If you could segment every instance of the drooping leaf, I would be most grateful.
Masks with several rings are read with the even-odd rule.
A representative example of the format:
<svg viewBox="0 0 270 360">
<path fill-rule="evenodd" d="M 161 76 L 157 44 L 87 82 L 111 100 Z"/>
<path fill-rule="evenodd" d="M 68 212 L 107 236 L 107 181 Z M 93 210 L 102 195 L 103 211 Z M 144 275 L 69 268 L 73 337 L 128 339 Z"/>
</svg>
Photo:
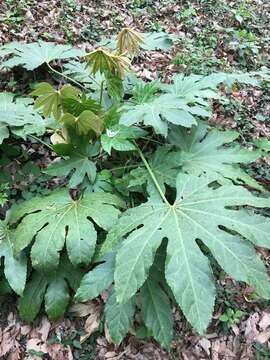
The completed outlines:
<svg viewBox="0 0 270 360">
<path fill-rule="evenodd" d="M 133 29 L 126 27 L 121 30 L 117 37 L 117 51 L 121 54 L 127 53 L 132 57 L 138 53 L 140 49 L 141 44 L 143 44 L 144 40 L 140 33 L 137 32 Z"/>
<path fill-rule="evenodd" d="M 108 74 L 106 77 L 106 82 L 108 93 L 112 98 L 119 100 L 121 100 L 124 94 L 123 82 L 121 78 L 119 76 L 115 76 Z"/>
<path fill-rule="evenodd" d="M 257 189 L 263 189 L 260 185 L 243 170 L 240 168 L 239 163 L 250 163 L 257 160 L 261 155 L 259 151 L 250 151 L 238 145 L 227 147 L 223 146 L 230 143 L 239 138 L 239 134 L 235 131 L 221 131 L 214 129 L 208 132 L 207 129 L 207 124 L 200 122 L 197 127 L 192 127 L 190 133 L 179 127 L 172 127 L 169 136 L 169 141 L 182 150 L 175 156 L 175 162 L 181 166 L 183 171 L 190 174 L 199 175 L 204 173 L 219 178 L 228 178 L 237 183 L 241 182 Z"/>
<path fill-rule="evenodd" d="M 19 313 L 22 318 L 27 321 L 33 321 L 39 313 L 43 300 L 45 303 L 45 308 L 50 320 L 56 320 L 64 315 L 70 300 L 69 286 L 74 290 L 76 290 L 82 276 L 82 272 L 80 269 L 73 267 L 66 257 L 62 257 L 58 269 L 50 274 L 45 274 L 35 271 L 33 273 L 31 278 L 28 282 L 22 296 L 19 300 Z"/>
<path fill-rule="evenodd" d="M 15 258 L 13 254 L 13 243 L 10 235 L 10 231 L 4 221 L 0 221 L 0 259 L 4 256 L 4 274 L 9 284 L 14 291 L 19 295 L 23 293 L 26 281 L 27 267 L 27 259 L 25 255 L 21 254 Z"/>
<path fill-rule="evenodd" d="M 19 311 L 20 315 L 24 320 L 29 321 L 33 321 L 39 312 L 43 301 L 46 290 L 47 285 L 47 281 L 46 276 L 36 272 L 32 277 L 32 279 L 28 282 L 23 294 L 23 296 L 19 299 L 18 306 Z"/>
<path fill-rule="evenodd" d="M 163 347 L 168 348 L 172 340 L 173 326 L 173 322 L 169 299 L 164 290 L 160 287 L 159 283 L 153 280 L 153 278 L 149 277 L 144 284 L 140 290 L 141 306 L 142 319 L 147 327 L 147 329 L 151 331 L 155 340 L 159 342 Z"/>
<path fill-rule="evenodd" d="M 118 344 L 121 342 L 128 332 L 133 322 L 134 315 L 135 311 L 135 297 L 131 298 L 124 304 L 119 304 L 116 299 L 116 294 L 113 289 L 106 303 L 105 310 L 105 319 L 108 330 L 111 337 L 114 342 Z"/>
<path fill-rule="evenodd" d="M 76 99 L 68 97 L 69 98 L 64 98 L 62 101 L 63 107 L 65 112 L 67 112 L 77 117 L 85 110 L 89 110 L 96 114 L 97 114 L 101 111 L 101 107 L 95 100 L 88 98 L 90 99 L 85 99 L 80 101 Z"/>
<path fill-rule="evenodd" d="M 253 214 L 241 207 L 246 205 L 261 208 L 270 206 L 270 199 L 254 196 L 245 189 L 234 185 L 228 185 L 217 188 L 209 187 L 211 181 L 204 177 L 198 177 L 180 173 L 177 178 L 177 196 L 173 205 L 166 204 L 156 198 L 142 205 L 126 211 L 117 224 L 109 233 L 101 251 L 108 252 L 113 248 L 128 234 L 116 256 L 115 285 L 118 303 L 124 303 L 133 296 L 146 280 L 150 268 L 153 263 L 155 253 L 164 238 L 168 239 L 165 277 L 175 298 L 187 319 L 200 334 L 204 332 L 211 318 L 215 296 L 215 289 L 212 277 L 212 272 L 208 261 L 201 251 L 196 241 L 199 238 L 209 249 L 220 265 L 228 274 L 237 280 L 246 282 L 256 290 L 260 296 L 270 299 L 270 283 L 264 266 L 252 245 L 237 234 L 239 234 L 257 246 L 270 247 L 269 237 L 270 221 L 262 216 Z"/>
<path fill-rule="evenodd" d="M 61 45 L 49 42 L 42 41 L 38 41 L 38 42 L 26 44 L 24 43 L 15 42 L 4 45 L 0 48 L 0 51 L 4 52 L 3 55 L 10 55 L 11 58 L 1 63 L 1 68 L 11 68 L 18 65 L 22 66 L 28 70 L 33 70 L 45 63 L 49 63 L 53 60 L 58 59 L 65 59 L 73 57 L 82 56 L 86 53 L 83 50 L 74 48 L 69 45 Z"/>
<path fill-rule="evenodd" d="M 59 254 L 66 243 L 68 255 L 70 260 L 75 266 L 81 264 L 89 264 L 93 255 L 95 250 L 97 234 L 91 219 L 100 227 L 107 230 L 114 224 L 120 212 L 115 208 L 122 205 L 122 202 L 114 195 L 103 192 L 101 193 L 88 193 L 82 198 L 75 201 L 71 199 L 67 191 L 62 190 L 52 192 L 49 196 L 43 197 L 36 197 L 19 205 L 11 215 L 11 223 L 17 223 L 18 220 L 23 219 L 16 228 L 13 234 L 15 241 L 15 249 L 17 254 L 28 246 L 34 238 L 31 254 L 32 264 L 36 269 L 44 271 L 51 271 L 57 267 L 59 262 Z"/>
<path fill-rule="evenodd" d="M 112 284 L 113 280 L 114 272 L 115 256 L 115 252 L 112 252 L 105 257 L 105 262 L 98 265 L 92 270 L 87 273 L 82 279 L 80 286 L 76 293 L 75 298 L 77 302 L 83 302 L 94 299 L 96 297 L 103 291 L 107 289 Z"/>
<path fill-rule="evenodd" d="M 68 305 L 70 299 L 68 285 L 65 279 L 60 277 L 56 275 L 51 281 L 48 285 L 45 295 L 45 306 L 46 312 L 51 320 L 55 320 L 63 316 Z"/>
<path fill-rule="evenodd" d="M 108 74 L 122 78 L 124 77 L 124 73 L 129 69 L 130 65 L 130 60 L 123 54 L 117 54 L 109 51 L 103 48 L 99 48 L 87 54 L 85 57 L 87 61 L 87 65 L 90 69 L 92 74 L 94 75 L 97 73 L 104 74 L 106 78 Z"/>
</svg>

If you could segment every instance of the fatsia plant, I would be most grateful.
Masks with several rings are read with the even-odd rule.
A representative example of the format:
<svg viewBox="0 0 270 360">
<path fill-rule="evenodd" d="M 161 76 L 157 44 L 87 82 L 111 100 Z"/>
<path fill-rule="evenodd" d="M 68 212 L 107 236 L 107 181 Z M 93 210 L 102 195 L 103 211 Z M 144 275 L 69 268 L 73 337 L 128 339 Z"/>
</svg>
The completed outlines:
<svg viewBox="0 0 270 360">
<path fill-rule="evenodd" d="M 46 196 L 34 196 L 29 200 L 14 204 L 6 221 L 1 223 L 0 239 L 1 277 L 5 276 L 11 288 L 20 295 L 19 310 L 22 317 L 29 321 L 35 320 L 44 302 L 46 312 L 52 320 L 62 317 L 71 299 L 71 292 L 75 293 L 75 301 L 82 302 L 94 299 L 106 290 L 109 298 L 104 305 L 104 323 L 113 341 L 119 344 L 131 329 L 135 334 L 140 326 L 145 326 L 147 336 L 153 336 L 163 347 L 169 347 L 173 337 L 172 304 L 178 305 L 189 322 L 201 335 L 205 332 L 212 316 L 216 294 L 214 277 L 208 256 L 213 256 L 220 267 L 236 280 L 246 282 L 263 298 L 270 299 L 269 280 L 263 263 L 253 246 L 270 247 L 269 239 L 270 221 L 262 213 L 270 204 L 269 197 L 263 192 L 264 188 L 245 172 L 243 167 L 268 154 L 268 142 L 254 142 L 251 150 L 239 145 L 237 132 L 212 129 L 202 119 L 211 116 L 211 101 L 226 101 L 219 90 L 220 83 L 230 86 L 235 82 L 259 86 L 257 76 L 267 80 L 267 73 L 241 74 L 177 75 L 165 83 L 160 81 L 144 82 L 131 73 L 131 61 L 141 48 L 151 50 L 170 47 L 174 38 L 164 33 L 142 35 L 126 27 L 113 42 L 113 51 L 100 47 L 87 54 L 69 46 L 46 43 L 4 45 L 1 55 L 10 57 L 4 67 L 23 66 L 32 71 L 43 64 L 58 77 L 62 76 L 68 83 L 57 85 L 51 82 L 37 84 L 31 95 L 36 99 L 20 98 L 8 93 L 0 94 L 0 140 L 7 139 L 9 129 L 16 135 L 43 134 L 48 121 L 55 120 L 48 133 L 52 143 L 37 138 L 50 152 L 41 171 L 53 178 L 51 184 L 67 185 L 68 189 L 54 189 Z M 64 74 L 50 66 L 52 61 L 81 55 L 84 62 L 74 61 L 64 64 Z M 36 58 L 30 59 L 31 52 L 37 54 Z M 42 124 L 44 131 L 38 132 Z"/>
<path fill-rule="evenodd" d="M 148 277 L 150 267 L 153 263 L 155 254 L 163 239 L 168 239 L 165 272 L 166 281 L 170 288 L 176 301 L 191 324 L 200 334 L 204 333 L 211 319 L 216 294 L 212 272 L 209 262 L 203 253 L 198 242 L 199 239 L 207 246 L 222 268 L 229 274 L 237 280 L 246 282 L 254 288 L 261 297 L 270 299 L 270 283 L 263 263 L 250 242 L 257 246 L 270 247 L 268 236 L 270 228 L 270 222 L 262 216 L 248 210 L 244 207 L 261 208 L 269 207 L 270 203 L 269 198 L 259 197 L 254 196 L 245 189 L 231 184 L 217 187 L 212 186 L 214 178 L 190 175 L 179 173 L 176 180 L 177 193 L 174 203 L 170 204 L 163 194 L 160 198 L 151 198 L 145 203 L 137 207 L 127 210 L 120 219 L 117 225 L 113 227 L 102 247 L 101 252 L 107 253 L 121 242 L 120 248 L 117 252 L 114 277 L 116 299 L 119 304 L 124 304 L 130 300 L 143 285 Z"/>
</svg>

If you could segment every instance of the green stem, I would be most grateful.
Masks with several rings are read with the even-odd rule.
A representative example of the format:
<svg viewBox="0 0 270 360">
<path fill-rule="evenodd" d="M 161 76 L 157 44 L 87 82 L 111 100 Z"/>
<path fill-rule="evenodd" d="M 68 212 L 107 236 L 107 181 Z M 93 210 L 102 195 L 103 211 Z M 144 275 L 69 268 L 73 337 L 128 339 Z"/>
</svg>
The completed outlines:
<svg viewBox="0 0 270 360">
<path fill-rule="evenodd" d="M 108 171 L 112 171 L 124 169 L 135 168 L 137 168 L 139 164 L 135 164 L 133 165 L 129 165 L 117 167 L 108 169 Z"/>
<path fill-rule="evenodd" d="M 34 139 L 44 145 L 52 151 L 54 151 L 53 147 L 37 137 L 33 135 L 30 134 L 26 135 Z"/>
<path fill-rule="evenodd" d="M 79 87 L 85 90 L 87 90 L 87 88 L 75 80 L 65 74 L 58 71 L 52 67 L 51 66 L 47 61 L 46 65 L 48 66 L 49 70 L 50 70 L 61 77 L 62 77 L 68 80 L 68 81 L 73 83 Z"/>
<path fill-rule="evenodd" d="M 170 206 L 170 204 L 166 198 L 153 172 L 144 155 L 134 140 L 134 143 L 141 158 L 155 185 L 161 197 L 166 204 Z"/>
<path fill-rule="evenodd" d="M 99 103 L 101 106 L 102 102 L 104 88 L 104 80 L 102 80 L 101 83 L 100 94 Z"/>
</svg>

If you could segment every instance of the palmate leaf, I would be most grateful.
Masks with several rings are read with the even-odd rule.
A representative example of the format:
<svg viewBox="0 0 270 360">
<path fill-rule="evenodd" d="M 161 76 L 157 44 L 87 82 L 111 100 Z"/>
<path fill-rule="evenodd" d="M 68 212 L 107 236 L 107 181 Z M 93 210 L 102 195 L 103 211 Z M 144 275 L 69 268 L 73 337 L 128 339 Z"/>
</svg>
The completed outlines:
<svg viewBox="0 0 270 360">
<path fill-rule="evenodd" d="M 239 234 L 257 246 L 270 247 L 269 233 L 270 229 L 270 223 L 268 219 L 239 207 L 246 205 L 261 208 L 270 206 L 270 199 L 255 197 L 244 188 L 233 185 L 227 185 L 214 189 L 208 185 L 212 182 L 206 177 L 198 177 L 180 173 L 177 178 L 177 195 L 174 205 L 169 205 L 155 198 L 140 206 L 127 210 L 110 232 L 101 250 L 106 253 L 127 235 L 116 256 L 115 285 L 117 300 L 121 304 L 129 300 L 144 283 L 154 259 L 155 252 L 164 238 L 168 238 L 165 276 L 177 302 L 191 325 L 201 334 L 206 330 L 212 315 L 215 297 L 215 287 L 213 281 L 212 272 L 208 261 L 201 251 L 196 241 L 199 238 L 209 249 L 220 265 L 226 272 L 237 280 L 246 282 L 256 290 L 258 294 L 266 299 L 270 299 L 270 283 L 263 263 L 250 243 L 239 236 Z"/>
<path fill-rule="evenodd" d="M 103 192 L 97 193 L 88 193 L 81 199 L 74 201 L 66 190 L 53 191 L 48 197 L 36 197 L 19 205 L 11 214 L 10 222 L 14 224 L 22 219 L 16 228 L 13 234 L 15 241 L 15 250 L 17 254 L 29 245 L 35 239 L 31 251 L 31 257 L 34 268 L 44 271 L 51 271 L 57 267 L 59 262 L 59 254 L 65 244 L 70 261 L 75 266 L 81 264 L 89 264 L 93 255 L 95 250 L 97 234 L 91 219 L 100 227 L 108 231 L 118 218 L 119 212 L 116 207 L 122 206 L 122 202 L 114 195 Z"/>
<path fill-rule="evenodd" d="M 13 254 L 13 243 L 11 239 L 10 231 L 4 221 L 0 221 L 0 261 L 2 256 L 4 259 L 4 274 L 8 282 L 11 287 L 18 295 L 22 295 L 25 285 L 26 281 L 27 267 L 27 259 L 25 255 L 21 254 L 15 258 Z"/>
<path fill-rule="evenodd" d="M 82 277 L 82 271 L 72 266 L 66 257 L 62 257 L 58 270 L 49 275 L 34 271 L 30 280 L 27 284 L 23 295 L 19 300 L 19 304 L 18 304 L 20 316 L 27 321 L 33 321 L 39 312 L 43 301 L 45 301 L 45 309 L 50 319 L 55 320 L 63 316 L 70 301 L 69 286 L 74 290 L 76 290 Z"/>
<path fill-rule="evenodd" d="M 85 176 L 87 176 L 90 182 L 93 183 L 96 177 L 96 168 L 95 164 L 86 157 L 82 155 L 75 155 L 70 157 L 70 159 L 66 160 L 61 160 L 51 165 L 46 169 L 45 173 L 52 176 L 66 176 L 73 171 L 73 173 L 69 181 L 69 187 L 74 188 L 84 181 Z"/>
<path fill-rule="evenodd" d="M 178 127 L 172 127 L 169 136 L 169 142 L 182 150 L 175 156 L 175 163 L 181 166 L 183 171 L 190 174 L 199 175 L 205 173 L 209 175 L 213 175 L 220 179 L 225 178 L 231 179 L 237 183 L 241 182 L 257 189 L 263 189 L 260 185 L 243 170 L 239 167 L 238 163 L 250 163 L 257 160 L 261 155 L 259 151 L 250 151 L 238 145 L 227 147 L 223 146 L 232 142 L 238 138 L 240 134 L 235 131 L 221 131 L 214 129 L 208 132 L 206 123 L 200 122 L 197 127 L 192 127 L 190 132 Z"/>
<path fill-rule="evenodd" d="M 12 57 L 10 59 L 5 61 L 1 63 L 1 68 L 11 68 L 18 65 L 22 66 L 28 70 L 33 70 L 45 63 L 49 63 L 53 60 L 58 59 L 65 59 L 73 57 L 82 56 L 86 53 L 83 50 L 74 48 L 69 45 L 61 45 L 49 42 L 42 41 L 38 41 L 38 42 L 26 44 L 24 43 L 14 42 L 1 46 L 0 51 L 2 56 L 6 55 L 10 55 Z"/>
<path fill-rule="evenodd" d="M 38 127 L 41 123 L 45 125 L 43 119 L 33 107 L 33 100 L 30 98 L 16 98 L 15 100 L 14 94 L 6 92 L 2 92 L 0 95 L 0 122 L 12 127 L 19 127 L 23 126 L 27 124 L 34 124 Z"/>
<path fill-rule="evenodd" d="M 90 183 L 94 183 L 96 176 L 96 166 L 94 162 L 90 160 L 91 157 L 96 156 L 99 152 L 99 146 L 91 146 L 89 143 L 88 146 L 83 148 L 81 152 L 74 148 L 70 151 L 71 155 L 70 155 L 69 159 L 62 159 L 49 165 L 44 172 L 51 176 L 68 176 L 72 171 L 72 175 L 69 181 L 69 187 L 74 188 L 80 184 L 86 177 L 89 179 Z"/>
<path fill-rule="evenodd" d="M 4 139 L 9 137 L 9 129 L 18 136 L 25 138 L 28 134 L 37 134 L 41 135 L 45 132 L 46 128 L 46 122 L 38 113 L 33 107 L 33 99 L 24 97 L 15 99 L 14 94 L 6 92 L 2 92 L 0 95 L 0 145 Z"/>
<path fill-rule="evenodd" d="M 192 114 L 193 110 L 185 104 L 186 103 L 176 96 L 168 94 L 164 94 L 157 97 L 152 100 L 137 104 L 132 104 L 132 102 L 123 106 L 123 113 L 120 120 L 120 124 L 128 126 L 135 124 L 143 123 L 148 126 L 152 126 L 158 134 L 161 134 L 167 137 L 168 127 L 168 122 L 186 127 L 190 127 L 196 123 L 196 120 Z"/>
</svg>

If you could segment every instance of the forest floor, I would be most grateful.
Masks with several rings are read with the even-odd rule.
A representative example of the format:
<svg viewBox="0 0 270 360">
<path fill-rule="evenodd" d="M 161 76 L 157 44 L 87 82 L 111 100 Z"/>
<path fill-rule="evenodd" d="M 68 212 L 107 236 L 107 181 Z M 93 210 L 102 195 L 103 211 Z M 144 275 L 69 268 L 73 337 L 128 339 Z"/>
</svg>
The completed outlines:
<svg viewBox="0 0 270 360">
<path fill-rule="evenodd" d="M 5 0 L 0 3 L 0 43 L 7 43 L 13 41 L 34 41 L 41 39 L 58 43 L 71 43 L 90 50 L 101 38 L 114 34 L 123 27 L 132 27 L 139 31 L 164 31 L 175 34 L 178 39 L 174 47 L 168 51 L 142 52 L 135 60 L 133 70 L 144 79 L 151 80 L 160 77 L 165 78 L 172 73 L 199 74 L 207 74 L 219 71 L 254 71 L 270 64 L 270 0 L 249 0 L 243 1 L 211 0 L 207 1 L 137 0 L 120 1 L 61 0 L 38 1 L 28 0 Z M 178 310 L 174 309 L 175 335 L 170 351 L 166 351 L 151 339 L 137 339 L 131 333 L 119 347 L 112 344 L 108 335 L 99 328 L 99 314 L 92 313 L 90 306 L 85 305 L 68 314 L 64 320 L 52 323 L 44 315 L 31 325 L 21 322 L 16 312 L 15 300 L 12 296 L 0 299 L 0 359 L 14 360 L 25 359 L 81 360 L 100 359 L 168 359 L 191 360 L 195 359 L 230 360 L 270 359 L 270 303 L 252 296 L 252 290 L 225 275 L 218 283 L 218 298 L 213 319 L 206 336 L 200 337 L 194 333 Z M 244 87 L 234 87 L 228 97 L 229 101 L 225 104 L 217 104 L 210 123 L 218 126 L 237 129 L 241 135 L 241 142 L 248 144 L 251 140 L 261 137 L 270 138 L 270 88 L 268 84 L 260 88 Z M 265 158 L 249 167 L 247 171 L 270 190 L 270 161 Z M 14 91 L 18 88 L 12 74 L 11 78 L 2 80 L 1 88 Z M 25 194 L 38 178 L 38 169 L 32 178 L 23 183 Z M 270 265 L 270 252 L 262 249 L 258 249 L 266 264 Z M 46 148 L 33 148 L 42 156 L 46 156 Z M 89 334 L 82 343 L 80 340 L 84 333 Z M 224 322 L 219 319 L 223 315 Z"/>
</svg>

